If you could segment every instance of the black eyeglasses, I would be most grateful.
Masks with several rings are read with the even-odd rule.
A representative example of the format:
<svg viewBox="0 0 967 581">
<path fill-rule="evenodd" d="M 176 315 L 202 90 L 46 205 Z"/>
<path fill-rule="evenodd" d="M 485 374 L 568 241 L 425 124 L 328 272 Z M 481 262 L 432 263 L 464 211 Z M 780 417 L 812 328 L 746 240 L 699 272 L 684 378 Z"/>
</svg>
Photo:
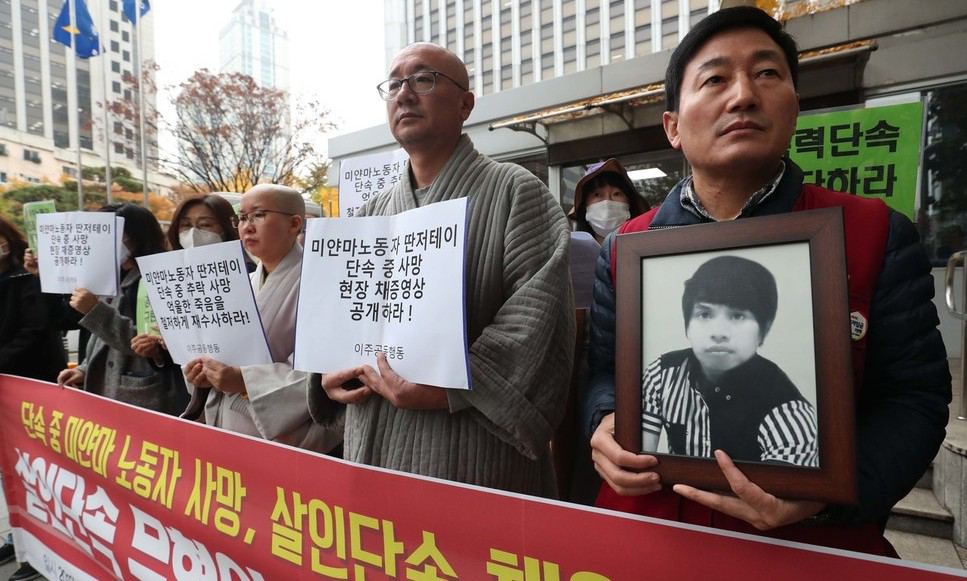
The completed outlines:
<svg viewBox="0 0 967 581">
<path fill-rule="evenodd" d="M 424 95 L 432 92 L 435 87 L 437 77 L 441 76 L 451 81 L 459 88 L 464 91 L 468 90 L 457 81 L 445 74 L 438 71 L 429 70 L 418 72 L 401 79 L 389 79 L 377 85 L 377 89 L 382 99 L 390 101 L 397 97 L 404 84 L 408 86 L 410 90 L 419 95 Z"/>
</svg>

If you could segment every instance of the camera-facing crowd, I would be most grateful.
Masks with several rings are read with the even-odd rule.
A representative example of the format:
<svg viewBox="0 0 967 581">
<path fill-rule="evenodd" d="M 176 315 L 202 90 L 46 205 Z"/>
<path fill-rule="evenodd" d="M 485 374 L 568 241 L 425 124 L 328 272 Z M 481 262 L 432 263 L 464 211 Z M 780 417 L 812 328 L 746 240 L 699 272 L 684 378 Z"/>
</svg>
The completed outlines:
<svg viewBox="0 0 967 581">
<path fill-rule="evenodd" d="M 24 237 L 7 219 L 0 220 L 0 371 L 43 379 L 213 426 L 371 465 L 520 493 L 592 501 L 598 506 L 655 517 L 896 557 L 882 533 L 891 507 L 911 489 L 933 459 L 945 435 L 951 382 L 934 306 L 930 264 L 910 221 L 879 202 L 804 184 L 802 171 L 785 155 L 798 117 L 798 52 L 794 40 L 766 13 L 747 6 L 717 11 L 694 26 L 673 53 L 666 73 L 664 127 L 670 145 L 684 154 L 693 172 L 670 191 L 661 206 L 649 209 L 616 159 L 593 165 L 576 188 L 570 219 L 541 181 L 518 165 L 497 162 L 478 152 L 462 128 L 475 107 L 465 64 L 449 50 L 427 42 L 410 45 L 397 54 L 379 91 L 386 103 L 389 129 L 410 158 L 401 181 L 361 207 L 360 216 L 386 216 L 448 200 L 470 197 L 465 260 L 467 338 L 472 390 L 451 390 L 408 382 L 380 352 L 375 362 L 318 375 L 292 368 L 306 207 L 299 192 L 280 185 L 260 184 L 243 195 L 238 216 L 224 199 L 213 194 L 181 203 L 166 234 L 148 210 L 128 204 L 103 208 L 125 218 L 121 294 L 102 298 L 79 288 L 68 299 L 42 294 Z M 757 352 L 775 319 L 775 287 L 768 272 L 736 261 L 699 268 L 682 298 L 683 321 L 691 348 L 663 355 L 646 370 L 643 420 L 647 439 L 666 431 L 672 446 L 714 458 L 731 487 L 726 492 L 662 483 L 656 455 L 625 450 L 615 439 L 616 237 L 623 234 L 833 207 L 843 209 L 850 311 L 861 328 L 851 336 L 858 471 L 858 504 L 842 506 L 776 497 L 749 480 L 732 459 L 816 465 L 816 445 L 783 441 L 796 425 L 792 440 L 815 429 L 813 411 L 783 373 Z M 254 260 L 250 278 L 274 364 L 230 366 L 209 355 L 179 366 L 172 362 L 160 337 L 136 334 L 137 256 L 237 239 Z M 600 243 L 587 343 L 575 345 L 576 323 L 569 268 L 571 229 L 587 232 Z M 574 365 L 580 370 L 573 395 L 579 444 L 563 454 L 574 457 L 576 491 L 558 487 L 551 445 L 567 409 Z M 89 336 L 76 368 L 67 368 L 59 332 L 74 325 Z M 742 396 L 740 423 L 712 400 L 721 385 Z"/>
</svg>

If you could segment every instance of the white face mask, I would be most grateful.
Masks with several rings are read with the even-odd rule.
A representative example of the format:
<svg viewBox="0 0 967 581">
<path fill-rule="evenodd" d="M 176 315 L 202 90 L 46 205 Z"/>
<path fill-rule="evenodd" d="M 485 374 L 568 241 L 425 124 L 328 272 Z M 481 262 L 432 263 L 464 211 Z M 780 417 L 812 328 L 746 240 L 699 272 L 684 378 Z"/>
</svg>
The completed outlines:
<svg viewBox="0 0 967 581">
<path fill-rule="evenodd" d="M 218 243 L 222 242 L 222 238 L 219 234 L 206 230 L 193 227 L 179 232 L 179 241 L 183 249 L 193 248 L 206 245 Z"/>
<path fill-rule="evenodd" d="M 587 208 L 585 216 L 587 221 L 598 236 L 605 237 L 630 218 L 630 211 L 628 203 L 608 200 L 602 200 L 591 205 Z"/>
<path fill-rule="evenodd" d="M 130 250 L 126 244 L 122 244 L 119 250 L 119 255 L 118 257 L 119 265 L 123 265 L 131 256 Z"/>
</svg>

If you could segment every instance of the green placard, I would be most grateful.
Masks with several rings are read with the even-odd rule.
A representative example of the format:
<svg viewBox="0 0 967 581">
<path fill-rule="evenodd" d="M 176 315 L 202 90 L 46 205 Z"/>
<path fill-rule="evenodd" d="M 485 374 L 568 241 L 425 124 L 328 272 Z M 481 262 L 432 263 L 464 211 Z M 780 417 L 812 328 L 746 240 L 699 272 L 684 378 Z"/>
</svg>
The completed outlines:
<svg viewBox="0 0 967 581">
<path fill-rule="evenodd" d="M 37 234 L 36 215 L 43 213 L 52 213 L 56 212 L 55 203 L 52 199 L 42 201 L 28 202 L 23 204 L 23 209 L 24 223 L 28 238 L 28 242 L 30 250 L 36 250 Z"/>
<path fill-rule="evenodd" d="M 143 284 L 139 284 L 137 298 L 136 319 L 137 330 L 138 334 L 146 334 L 160 336 L 160 333 L 155 315 L 149 301 L 147 293 L 147 285 Z"/>
<path fill-rule="evenodd" d="M 896 105 L 800 115 L 789 151 L 791 159 L 803 169 L 806 183 L 816 184 L 833 190 L 881 199 L 892 208 L 913 219 L 917 192 L 917 173 L 921 156 L 923 107 L 920 101 Z"/>
</svg>

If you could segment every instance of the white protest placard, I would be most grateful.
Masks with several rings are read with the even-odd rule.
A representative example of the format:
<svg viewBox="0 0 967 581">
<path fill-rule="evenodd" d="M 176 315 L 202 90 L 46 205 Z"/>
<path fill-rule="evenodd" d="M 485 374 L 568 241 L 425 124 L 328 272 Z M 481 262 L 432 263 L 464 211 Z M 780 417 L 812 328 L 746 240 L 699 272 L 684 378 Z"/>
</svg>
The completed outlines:
<svg viewBox="0 0 967 581">
<path fill-rule="evenodd" d="M 246 269 L 239 240 L 145 256 L 137 259 L 143 282 L 148 285 L 148 297 L 163 339 L 174 362 L 183 365 L 196 357 L 207 355 L 227 365 L 249 365 L 272 363 L 271 356 Z"/>
<path fill-rule="evenodd" d="M 296 334 L 295 367 L 300 370 L 325 373 L 363 364 L 376 365 L 376 351 L 384 352 L 391 367 L 409 381 L 442 387 L 470 389 L 470 371 L 467 351 L 464 276 L 467 198 L 433 204 L 390 217 L 322 218 L 308 220 Z"/>
<path fill-rule="evenodd" d="M 98 296 L 114 296 L 118 294 L 119 284 L 118 261 L 117 253 L 122 239 L 122 231 L 113 212 L 56 212 L 37 214 L 37 254 L 42 291 L 46 293 L 70 294 L 77 288 L 85 288 Z"/>
<path fill-rule="evenodd" d="M 340 162 L 339 185 L 339 205 L 341 217 L 354 217 L 358 209 L 366 202 L 399 181 L 409 156 L 402 148 L 392 151 L 348 158 Z"/>
</svg>

